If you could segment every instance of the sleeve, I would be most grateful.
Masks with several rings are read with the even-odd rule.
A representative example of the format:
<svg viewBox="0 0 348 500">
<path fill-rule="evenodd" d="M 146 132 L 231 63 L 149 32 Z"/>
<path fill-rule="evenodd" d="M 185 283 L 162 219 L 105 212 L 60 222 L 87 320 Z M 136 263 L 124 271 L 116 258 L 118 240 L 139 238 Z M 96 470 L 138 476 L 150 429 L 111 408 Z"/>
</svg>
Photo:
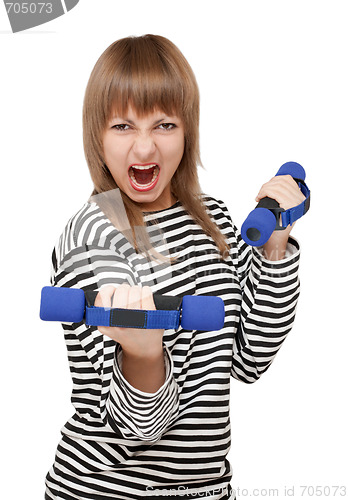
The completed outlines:
<svg viewBox="0 0 348 500">
<path fill-rule="evenodd" d="M 240 316 L 236 334 L 234 338 L 231 375 L 235 378 L 246 383 L 254 383 L 268 369 L 294 323 L 296 309 L 300 291 L 299 273 L 299 266 L 300 248 L 298 242 L 291 236 L 288 241 L 285 258 L 278 261 L 270 261 L 264 258 L 261 248 L 248 246 L 242 239 L 239 231 L 229 217 L 234 235 L 231 242 L 231 253 L 239 278 L 242 296 Z"/>
<path fill-rule="evenodd" d="M 156 393 L 146 393 L 138 390 L 131 386 L 122 375 L 122 369 L 118 357 L 121 346 L 100 333 L 96 326 L 87 327 L 84 322 L 69 324 L 62 324 L 65 334 L 70 368 L 73 380 L 73 390 L 72 401 L 78 413 L 96 416 L 102 419 L 104 425 L 123 438 L 150 441 L 158 440 L 161 435 L 176 419 L 178 412 L 178 388 L 173 375 L 173 362 L 169 352 L 164 346 L 167 371 L 166 381 Z M 140 279 L 128 260 L 115 250 L 87 244 L 70 249 L 65 255 L 60 241 L 53 252 L 51 282 L 52 286 L 75 287 L 85 290 L 97 290 L 108 284 L 117 285 L 126 282 L 132 285 L 140 284 Z"/>
<path fill-rule="evenodd" d="M 145 393 L 131 386 L 122 374 L 122 350 L 119 345 L 114 362 L 113 379 L 110 388 L 110 393 L 106 405 L 108 414 L 111 418 L 112 425 L 122 430 L 123 436 L 131 438 L 135 436 L 139 439 L 155 441 L 159 439 L 171 423 L 175 421 L 178 415 L 178 395 L 176 383 L 174 383 L 173 374 L 173 363 L 168 349 L 164 347 L 165 362 L 166 368 L 166 380 L 162 387 L 155 393 Z M 162 418 L 165 413 L 166 418 Z"/>
</svg>

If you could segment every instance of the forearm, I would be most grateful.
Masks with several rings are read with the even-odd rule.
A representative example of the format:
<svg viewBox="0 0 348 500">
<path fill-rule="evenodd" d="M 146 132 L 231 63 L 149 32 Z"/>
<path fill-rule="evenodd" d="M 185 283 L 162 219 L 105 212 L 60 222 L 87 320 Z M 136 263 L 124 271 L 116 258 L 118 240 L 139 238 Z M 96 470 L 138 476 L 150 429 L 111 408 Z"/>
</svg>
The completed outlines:
<svg viewBox="0 0 348 500">
<path fill-rule="evenodd" d="M 259 201 L 263 198 L 268 197 L 275 200 L 279 203 L 279 206 L 286 210 L 297 206 L 305 200 L 305 197 L 295 180 L 289 175 L 280 175 L 274 177 L 268 182 L 262 186 L 255 200 Z M 282 230 L 278 230 L 273 232 L 270 238 L 263 247 L 263 254 L 266 259 L 272 261 L 277 261 L 285 259 L 285 253 L 289 235 L 295 223 Z"/>
<path fill-rule="evenodd" d="M 123 352 L 122 357 L 122 373 L 126 380 L 135 388 L 143 392 L 154 393 L 164 384 L 166 375 L 165 368 L 165 364 L 163 348 L 160 351 L 146 356 L 135 356 L 127 352 Z"/>
<path fill-rule="evenodd" d="M 232 376 L 247 383 L 251 383 L 257 380 L 267 370 L 290 331 L 294 323 L 296 308 L 300 290 L 299 284 L 299 262 L 300 254 L 298 242 L 290 237 L 286 250 L 286 254 L 283 259 L 271 262 L 258 248 L 251 251 L 252 259 L 248 275 L 242 290 L 241 316 L 239 326 L 234 340 L 232 365 Z"/>
</svg>

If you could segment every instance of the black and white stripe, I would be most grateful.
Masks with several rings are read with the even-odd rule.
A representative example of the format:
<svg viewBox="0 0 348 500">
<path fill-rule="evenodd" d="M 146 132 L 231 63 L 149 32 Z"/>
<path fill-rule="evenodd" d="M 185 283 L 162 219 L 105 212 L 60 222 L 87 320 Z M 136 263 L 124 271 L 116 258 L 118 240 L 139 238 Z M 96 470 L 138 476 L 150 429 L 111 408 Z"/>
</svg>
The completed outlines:
<svg viewBox="0 0 348 500">
<path fill-rule="evenodd" d="M 299 245 L 290 237 L 286 258 L 275 263 L 265 260 L 259 250 L 244 244 L 223 203 L 205 195 L 204 202 L 210 215 L 232 244 L 229 258 L 221 262 L 215 243 L 185 211 L 179 201 L 169 209 L 145 215 L 149 233 L 160 253 L 179 257 L 174 263 L 155 262 L 136 252 L 122 233 L 117 231 L 95 203 L 86 203 L 78 213 L 70 219 L 53 252 L 51 285 L 77 287 L 87 290 L 96 290 L 107 284 L 117 285 L 124 282 L 151 286 L 153 292 L 172 295 L 218 295 L 224 300 L 226 316 L 224 328 L 216 332 L 168 330 L 164 334 L 164 346 L 167 368 L 167 377 L 164 385 L 154 394 L 144 393 L 132 387 L 122 376 L 122 351 L 118 345 L 93 327 L 87 328 L 84 323 L 63 324 L 69 364 L 73 383 L 72 397 L 75 413 L 64 425 L 54 464 L 46 476 L 46 499 L 119 500 L 150 498 L 196 498 L 198 492 L 213 500 L 230 498 L 228 487 L 232 474 L 227 457 L 230 445 L 229 394 L 231 376 L 247 383 L 253 383 L 267 370 L 293 324 L 299 291 L 298 267 L 299 261 Z"/>
</svg>

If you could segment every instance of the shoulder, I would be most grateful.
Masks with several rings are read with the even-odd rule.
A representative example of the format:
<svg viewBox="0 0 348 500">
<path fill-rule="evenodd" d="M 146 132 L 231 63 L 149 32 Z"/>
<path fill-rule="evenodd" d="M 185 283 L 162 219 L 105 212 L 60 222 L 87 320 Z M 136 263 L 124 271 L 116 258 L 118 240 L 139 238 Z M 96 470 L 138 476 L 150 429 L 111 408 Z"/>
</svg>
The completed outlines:
<svg viewBox="0 0 348 500">
<path fill-rule="evenodd" d="M 224 201 L 215 198 L 206 194 L 202 194 L 202 200 L 205 205 L 208 212 L 221 232 L 228 240 L 231 247 L 236 247 L 238 242 L 240 239 L 240 232 L 237 226 L 235 225 L 227 207 Z"/>
<path fill-rule="evenodd" d="M 104 248 L 121 247 L 121 241 L 127 242 L 124 236 L 111 222 L 95 202 L 88 201 L 73 215 L 72 215 L 65 225 L 63 230 L 57 240 L 54 249 L 55 259 L 58 265 L 69 253 L 76 251 L 80 252 L 84 249 L 87 250 L 92 247 L 100 247 Z"/>
<path fill-rule="evenodd" d="M 210 216 L 218 223 L 218 221 L 223 222 L 228 221 L 229 225 L 233 224 L 230 214 L 226 205 L 224 202 L 204 193 L 202 195 L 202 200 Z"/>
</svg>

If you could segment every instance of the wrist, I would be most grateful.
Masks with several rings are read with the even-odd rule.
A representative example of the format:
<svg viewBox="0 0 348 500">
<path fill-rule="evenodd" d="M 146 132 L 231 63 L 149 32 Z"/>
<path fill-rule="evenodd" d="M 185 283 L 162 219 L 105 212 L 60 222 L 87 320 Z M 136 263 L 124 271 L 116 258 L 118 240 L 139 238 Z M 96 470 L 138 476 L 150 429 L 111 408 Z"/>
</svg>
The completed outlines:
<svg viewBox="0 0 348 500">
<path fill-rule="evenodd" d="M 289 235 L 287 230 L 285 234 L 278 234 L 284 231 L 280 231 L 278 232 L 274 232 L 269 240 L 263 245 L 262 250 L 263 256 L 268 260 L 272 261 L 276 261 L 284 259 L 286 251 L 288 240 Z"/>
<path fill-rule="evenodd" d="M 143 392 L 154 393 L 165 383 L 166 377 L 166 371 L 164 350 L 162 346 L 160 353 L 153 351 L 138 355 L 135 353 L 122 353 L 122 373 L 125 379 L 135 388 Z"/>
<path fill-rule="evenodd" d="M 162 342 L 161 344 L 145 348 L 141 348 L 139 351 L 133 351 L 135 350 L 130 351 L 122 347 L 122 354 L 124 359 L 132 361 L 136 361 L 147 362 L 145 361 L 153 362 L 163 357 L 164 355 Z"/>
</svg>

